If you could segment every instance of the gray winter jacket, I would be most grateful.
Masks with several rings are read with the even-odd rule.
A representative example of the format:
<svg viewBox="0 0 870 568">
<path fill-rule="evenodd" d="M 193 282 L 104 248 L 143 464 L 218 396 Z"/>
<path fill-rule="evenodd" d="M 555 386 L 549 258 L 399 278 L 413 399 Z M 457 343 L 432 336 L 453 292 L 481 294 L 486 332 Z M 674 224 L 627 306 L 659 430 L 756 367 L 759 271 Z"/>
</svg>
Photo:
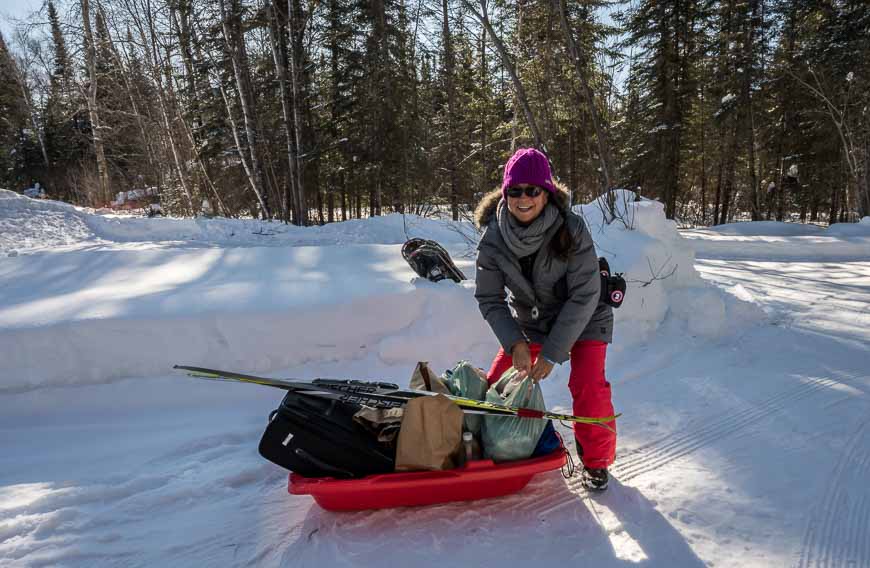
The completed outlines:
<svg viewBox="0 0 870 568">
<path fill-rule="evenodd" d="M 476 222 L 484 231 L 478 246 L 475 295 L 481 312 L 506 352 L 518 341 L 525 340 L 542 344 L 541 357 L 560 364 L 568 359 L 571 347 L 578 339 L 612 342 L 613 318 L 612 307 L 600 302 L 600 277 L 596 252 L 589 232 L 581 218 L 570 211 L 567 216 L 567 223 L 578 244 L 566 261 L 554 256 L 550 249 L 550 240 L 558 233 L 559 225 L 551 228 L 539 250 L 532 269 L 532 283 L 523 276 L 519 260 L 502 239 L 495 214 L 501 195 L 501 190 L 495 190 L 485 196 L 476 212 Z M 562 191 L 555 197 L 567 205 L 569 198 L 567 192 Z"/>
</svg>

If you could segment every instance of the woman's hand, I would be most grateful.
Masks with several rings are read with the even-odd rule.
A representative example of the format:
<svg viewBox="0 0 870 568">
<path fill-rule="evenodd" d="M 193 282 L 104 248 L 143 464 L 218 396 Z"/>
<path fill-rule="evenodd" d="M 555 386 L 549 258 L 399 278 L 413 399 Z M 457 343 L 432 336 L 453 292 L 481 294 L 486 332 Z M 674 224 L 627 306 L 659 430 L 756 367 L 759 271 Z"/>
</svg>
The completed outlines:
<svg viewBox="0 0 870 568">
<path fill-rule="evenodd" d="M 513 367 L 519 371 L 519 378 L 525 378 L 532 370 L 531 356 L 528 344 L 524 341 L 519 341 L 511 347 L 511 352 Z"/>
<path fill-rule="evenodd" d="M 531 377 L 535 382 L 545 379 L 553 369 L 554 365 L 541 356 L 538 356 L 530 372 Z"/>
</svg>

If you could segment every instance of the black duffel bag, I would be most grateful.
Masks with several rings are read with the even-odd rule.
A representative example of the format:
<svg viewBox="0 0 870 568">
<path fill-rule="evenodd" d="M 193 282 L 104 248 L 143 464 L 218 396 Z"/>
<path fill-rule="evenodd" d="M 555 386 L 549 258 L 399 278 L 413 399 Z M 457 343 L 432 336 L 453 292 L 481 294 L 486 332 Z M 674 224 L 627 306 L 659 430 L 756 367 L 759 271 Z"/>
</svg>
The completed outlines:
<svg viewBox="0 0 870 568">
<path fill-rule="evenodd" d="M 354 421 L 354 414 L 361 409 L 359 405 L 321 398 L 301 392 L 289 391 L 273 414 L 259 444 L 259 452 L 267 460 L 305 477 L 320 477 L 353 478 L 394 471 L 396 449 L 379 442 L 375 437 Z"/>
</svg>

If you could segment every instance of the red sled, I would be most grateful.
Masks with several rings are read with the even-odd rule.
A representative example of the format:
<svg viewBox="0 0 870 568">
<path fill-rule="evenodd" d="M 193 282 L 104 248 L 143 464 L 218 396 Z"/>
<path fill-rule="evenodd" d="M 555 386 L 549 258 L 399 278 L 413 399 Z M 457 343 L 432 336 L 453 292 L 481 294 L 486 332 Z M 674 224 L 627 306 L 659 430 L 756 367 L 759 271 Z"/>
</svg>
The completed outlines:
<svg viewBox="0 0 870 568">
<path fill-rule="evenodd" d="M 490 460 L 473 460 L 464 467 L 451 470 L 379 474 L 351 480 L 340 480 L 332 478 L 306 478 L 294 473 L 290 474 L 288 487 L 289 493 L 296 495 L 311 495 L 322 508 L 332 511 L 352 511 L 410 506 L 421 506 L 456 501 L 464 501 L 503 496 L 517 492 L 524 488 L 536 474 L 561 468 L 566 464 L 566 452 L 562 446 L 548 455 L 522 460 L 497 464 Z"/>
</svg>

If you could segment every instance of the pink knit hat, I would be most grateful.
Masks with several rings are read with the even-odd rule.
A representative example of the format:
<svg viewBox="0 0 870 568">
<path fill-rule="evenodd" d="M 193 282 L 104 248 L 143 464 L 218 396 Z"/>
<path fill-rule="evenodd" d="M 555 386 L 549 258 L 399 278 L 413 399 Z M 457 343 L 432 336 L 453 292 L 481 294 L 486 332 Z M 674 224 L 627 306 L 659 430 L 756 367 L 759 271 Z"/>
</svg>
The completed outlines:
<svg viewBox="0 0 870 568">
<path fill-rule="evenodd" d="M 555 194 L 557 191 L 552 181 L 552 175 L 547 157 L 541 152 L 534 148 L 521 148 L 514 153 L 505 166 L 503 174 L 502 192 L 503 198 L 507 198 L 506 192 L 508 188 L 520 184 L 530 184 L 547 189 L 550 193 Z"/>
</svg>

